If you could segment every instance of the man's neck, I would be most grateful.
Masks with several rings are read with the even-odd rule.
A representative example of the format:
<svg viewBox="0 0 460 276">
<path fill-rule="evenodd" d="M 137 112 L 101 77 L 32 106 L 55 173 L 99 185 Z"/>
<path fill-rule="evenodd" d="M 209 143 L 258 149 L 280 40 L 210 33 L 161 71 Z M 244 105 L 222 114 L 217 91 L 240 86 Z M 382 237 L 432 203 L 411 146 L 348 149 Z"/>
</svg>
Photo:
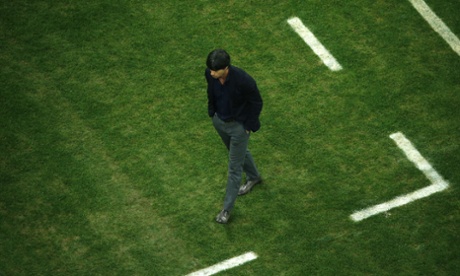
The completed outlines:
<svg viewBox="0 0 460 276">
<path fill-rule="evenodd" d="M 226 80 L 229 73 L 229 68 L 227 68 L 224 75 L 220 78 L 219 79 L 220 83 L 223 84 L 224 84 Z"/>
</svg>

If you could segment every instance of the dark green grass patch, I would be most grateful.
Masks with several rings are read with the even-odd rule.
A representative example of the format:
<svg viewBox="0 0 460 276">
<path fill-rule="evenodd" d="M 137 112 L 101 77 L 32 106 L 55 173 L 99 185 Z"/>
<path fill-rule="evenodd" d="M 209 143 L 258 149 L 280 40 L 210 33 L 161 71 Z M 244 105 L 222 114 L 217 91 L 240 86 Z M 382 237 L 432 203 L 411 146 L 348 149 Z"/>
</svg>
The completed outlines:
<svg viewBox="0 0 460 276">
<path fill-rule="evenodd" d="M 0 7 L 0 182 L 0 275 L 183 275 L 253 250 L 258 259 L 221 275 L 454 275 L 460 269 L 458 244 L 459 206 L 457 184 L 459 180 L 459 58 L 407 1 L 353 1 L 251 1 L 247 2 L 173 1 L 40 1 L 4 2 Z M 257 81 L 264 100 L 261 131 L 252 134 L 250 146 L 265 182 L 238 200 L 229 225 L 219 225 L 213 219 L 220 209 L 225 192 L 227 153 L 207 116 L 204 71 L 206 53 L 217 47 L 227 48 L 234 64 L 248 71 Z M 451 185 L 448 190 L 354 224 L 349 217 L 353 212 L 431 185 L 388 136 L 400 130 Z M 332 73 L 289 26 L 286 19 L 298 15 L 345 69 Z M 459 33 L 454 3 L 428 3 L 455 33 Z"/>
</svg>

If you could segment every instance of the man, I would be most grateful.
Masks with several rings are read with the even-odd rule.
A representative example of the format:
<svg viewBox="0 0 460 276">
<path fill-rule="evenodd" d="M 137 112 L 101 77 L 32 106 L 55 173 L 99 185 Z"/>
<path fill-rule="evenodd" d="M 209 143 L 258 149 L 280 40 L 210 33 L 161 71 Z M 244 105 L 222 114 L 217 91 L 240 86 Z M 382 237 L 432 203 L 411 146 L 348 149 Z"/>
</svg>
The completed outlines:
<svg viewBox="0 0 460 276">
<path fill-rule="evenodd" d="M 223 208 L 217 216 L 215 220 L 219 223 L 227 223 L 235 202 L 238 195 L 243 195 L 251 191 L 254 185 L 262 182 L 262 179 L 258 171 L 252 156 L 248 149 L 249 136 L 251 132 L 256 132 L 260 127 L 259 117 L 263 104 L 261 96 L 255 81 L 251 76 L 241 69 L 231 65 L 229 55 L 225 50 L 217 49 L 209 53 L 206 63 L 207 67 L 205 71 L 205 76 L 207 81 L 208 109 L 208 113 L 212 120 L 215 128 L 229 152 L 228 175 L 226 191 Z M 243 170 L 246 175 L 246 183 L 240 187 Z"/>
</svg>

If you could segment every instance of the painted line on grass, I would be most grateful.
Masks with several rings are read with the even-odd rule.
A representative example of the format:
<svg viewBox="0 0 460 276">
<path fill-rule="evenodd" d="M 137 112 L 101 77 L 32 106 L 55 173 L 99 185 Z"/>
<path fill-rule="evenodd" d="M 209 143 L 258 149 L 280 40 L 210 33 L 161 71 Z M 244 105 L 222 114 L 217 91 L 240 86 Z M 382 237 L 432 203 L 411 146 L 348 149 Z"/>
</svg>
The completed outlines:
<svg viewBox="0 0 460 276">
<path fill-rule="evenodd" d="M 222 271 L 239 266 L 245 263 L 256 259 L 257 255 L 253 252 L 248 252 L 244 254 L 227 260 L 202 270 L 197 271 L 187 275 L 188 276 L 202 276 L 213 275 Z"/>
<path fill-rule="evenodd" d="M 409 0 L 414 7 L 422 16 L 437 33 L 445 40 L 458 55 L 460 55 L 460 40 L 444 23 L 429 7 L 423 0 Z"/>
<path fill-rule="evenodd" d="M 431 181 L 433 185 L 438 185 L 447 188 L 448 184 L 433 168 L 429 162 L 418 152 L 412 144 L 400 131 L 391 135 L 390 134 L 390 138 L 394 140 L 398 147 L 402 149 L 406 156 L 411 162 L 415 164 L 418 169 L 424 173 L 427 178 Z"/>
<path fill-rule="evenodd" d="M 338 71 L 342 69 L 342 67 L 337 61 L 321 43 L 314 35 L 302 22 L 298 17 L 294 17 L 287 20 L 287 21 L 294 30 L 307 44 L 314 52 L 315 54 L 319 56 L 323 63 L 333 71 Z"/>
<path fill-rule="evenodd" d="M 408 159 L 420 170 L 424 173 L 427 178 L 431 181 L 432 185 L 426 187 L 396 198 L 390 201 L 370 207 L 352 214 L 351 219 L 357 222 L 372 216 L 409 203 L 416 200 L 429 196 L 435 193 L 440 192 L 448 188 L 448 183 L 435 171 L 431 165 L 417 150 L 412 144 L 401 132 L 398 132 L 390 135 L 390 138 L 394 140 L 397 145 L 405 154 Z"/>
</svg>

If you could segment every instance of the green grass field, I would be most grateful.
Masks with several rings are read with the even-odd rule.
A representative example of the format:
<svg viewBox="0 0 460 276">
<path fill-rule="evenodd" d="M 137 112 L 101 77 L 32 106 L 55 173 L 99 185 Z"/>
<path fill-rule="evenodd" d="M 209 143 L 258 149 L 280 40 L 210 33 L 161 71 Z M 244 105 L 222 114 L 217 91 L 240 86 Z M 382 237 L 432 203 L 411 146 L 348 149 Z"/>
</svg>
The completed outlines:
<svg viewBox="0 0 460 276">
<path fill-rule="evenodd" d="M 0 10 L 0 275 L 185 275 L 250 251 L 257 253 L 258 259 L 218 275 L 458 275 L 460 271 L 460 108 L 460 58 L 407 1 L 318 1 L 195 1 L 97 0 L 93 1 L 35 0 L 1 1 Z M 252 135 L 249 146 L 266 182 L 238 200 L 229 225 L 219 225 L 213 219 L 221 208 L 225 190 L 227 153 L 208 117 L 204 73 L 206 55 L 215 48 L 225 48 L 232 57 L 233 64 L 246 70 L 256 79 L 264 101 L 260 131 Z M 349 217 L 354 212 L 430 185 L 429 180 L 409 161 L 388 135 L 401 131 L 451 186 L 445 191 L 355 223 Z M 291 16 L 298 16 L 343 66 L 343 71 L 330 71 L 286 22 Z M 460 1 L 425 1 L 454 33 L 460 37 Z"/>
</svg>

